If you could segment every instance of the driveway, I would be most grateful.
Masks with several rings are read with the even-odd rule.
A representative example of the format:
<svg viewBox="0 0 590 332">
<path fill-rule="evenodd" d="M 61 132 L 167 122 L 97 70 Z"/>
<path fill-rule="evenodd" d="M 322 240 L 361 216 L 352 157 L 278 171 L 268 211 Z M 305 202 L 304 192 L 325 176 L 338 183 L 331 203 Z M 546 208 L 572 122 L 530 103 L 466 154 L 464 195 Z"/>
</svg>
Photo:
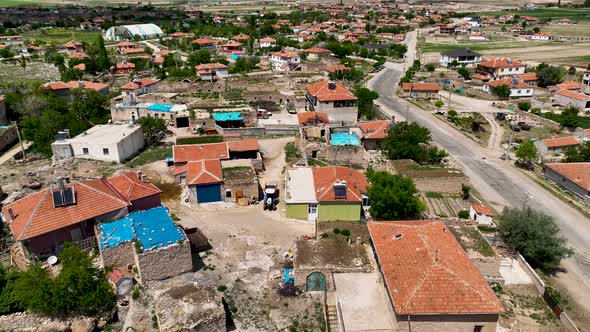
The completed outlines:
<svg viewBox="0 0 590 332">
<path fill-rule="evenodd" d="M 524 204 L 553 216 L 560 229 L 560 233 L 576 252 L 574 256 L 562 262 L 563 267 L 568 271 L 567 276 L 559 276 L 559 280 L 580 305 L 590 312 L 590 245 L 590 220 L 575 209 L 554 196 L 513 166 L 499 159 L 496 152 L 480 146 L 468 139 L 457 130 L 436 118 L 431 114 L 415 107 L 395 96 L 394 90 L 398 85 L 401 73 L 399 64 L 387 64 L 385 69 L 372 78 L 368 86 L 380 94 L 378 103 L 388 115 L 403 119 L 406 113 L 411 121 L 416 121 L 430 130 L 434 142 L 449 153 L 462 168 L 466 175 L 470 177 L 472 187 L 499 212 L 506 206 L 518 207 Z M 412 59 L 406 59 L 407 63 Z"/>
</svg>

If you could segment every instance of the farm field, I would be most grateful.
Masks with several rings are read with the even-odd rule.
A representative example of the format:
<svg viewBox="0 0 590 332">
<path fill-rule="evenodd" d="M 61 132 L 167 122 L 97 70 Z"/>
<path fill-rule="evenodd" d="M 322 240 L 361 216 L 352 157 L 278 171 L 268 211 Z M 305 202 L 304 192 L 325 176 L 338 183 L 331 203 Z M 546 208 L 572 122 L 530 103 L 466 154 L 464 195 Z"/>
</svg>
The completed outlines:
<svg viewBox="0 0 590 332">
<path fill-rule="evenodd" d="M 542 19 L 542 18 L 553 19 L 567 18 L 576 21 L 590 21 L 590 8 L 539 8 L 539 9 L 523 11 L 518 10 L 506 11 L 488 11 L 473 13 L 474 14 L 485 16 L 512 15 L 523 15 L 535 17 Z"/>
<path fill-rule="evenodd" d="M 500 49 L 523 48 L 545 46 L 550 46 L 556 44 L 551 42 L 533 42 L 515 41 L 513 42 L 504 42 L 496 43 L 492 42 L 484 43 L 468 43 L 446 44 L 442 44 L 426 43 L 421 46 L 421 50 L 425 53 L 430 52 L 443 52 L 451 50 L 459 47 L 464 48 L 468 48 L 475 51 L 494 50 Z"/>
<path fill-rule="evenodd" d="M 56 29 L 47 30 L 24 33 L 22 34 L 24 38 L 35 40 L 41 40 L 50 43 L 56 43 L 61 44 L 74 39 L 80 42 L 95 42 L 97 38 L 100 34 L 99 32 L 89 31 L 73 30 L 61 29 Z"/>
</svg>

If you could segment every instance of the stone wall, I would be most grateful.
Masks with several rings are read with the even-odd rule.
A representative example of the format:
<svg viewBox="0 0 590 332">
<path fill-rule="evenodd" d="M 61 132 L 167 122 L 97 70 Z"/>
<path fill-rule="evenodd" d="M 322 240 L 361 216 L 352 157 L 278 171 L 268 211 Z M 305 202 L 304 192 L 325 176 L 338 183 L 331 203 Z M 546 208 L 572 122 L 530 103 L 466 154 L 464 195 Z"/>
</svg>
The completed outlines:
<svg viewBox="0 0 590 332">
<path fill-rule="evenodd" d="M 134 251 L 135 261 L 141 282 L 144 283 L 149 281 L 166 279 L 184 273 L 189 272 L 193 270 L 190 245 L 189 241 L 187 240 L 180 243 L 176 243 L 164 248 L 148 251 L 138 254 Z"/>
<path fill-rule="evenodd" d="M 129 265 L 135 265 L 134 252 L 135 250 L 133 242 L 125 242 L 114 248 L 107 248 L 103 250 L 100 250 L 100 253 L 104 267 L 126 267 Z"/>
<path fill-rule="evenodd" d="M 339 165 L 358 165 L 363 167 L 367 167 L 368 159 L 364 157 L 366 152 L 363 146 L 342 146 L 328 145 L 326 152 L 326 160 L 332 164 Z"/>
<path fill-rule="evenodd" d="M 17 131 L 16 132 L 16 127 L 12 126 L 11 126 L 3 130 L 1 128 L 0 131 L 0 151 L 7 149 L 18 140 Z"/>
<path fill-rule="evenodd" d="M 423 192 L 433 192 L 449 194 L 458 194 L 462 193 L 462 184 L 469 184 L 469 177 L 463 177 L 459 176 L 457 177 L 427 177 L 429 178 L 412 177 L 417 189 Z"/>
<path fill-rule="evenodd" d="M 238 179 L 224 180 L 222 195 L 225 195 L 225 190 L 231 190 L 231 201 L 235 201 L 237 191 L 241 191 L 244 198 L 251 199 L 260 200 L 260 189 L 257 177 L 250 179 Z"/>
</svg>

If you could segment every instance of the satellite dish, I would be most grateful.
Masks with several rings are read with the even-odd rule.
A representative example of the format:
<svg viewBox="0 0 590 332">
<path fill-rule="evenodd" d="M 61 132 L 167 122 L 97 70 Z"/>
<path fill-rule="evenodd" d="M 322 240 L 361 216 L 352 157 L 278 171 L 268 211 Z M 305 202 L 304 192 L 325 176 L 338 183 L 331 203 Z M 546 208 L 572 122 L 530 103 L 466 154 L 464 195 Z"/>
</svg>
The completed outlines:
<svg viewBox="0 0 590 332">
<path fill-rule="evenodd" d="M 49 258 L 48 256 L 47 263 L 51 266 L 52 266 L 56 264 L 57 264 L 58 260 L 59 259 L 55 256 L 50 256 Z"/>
</svg>

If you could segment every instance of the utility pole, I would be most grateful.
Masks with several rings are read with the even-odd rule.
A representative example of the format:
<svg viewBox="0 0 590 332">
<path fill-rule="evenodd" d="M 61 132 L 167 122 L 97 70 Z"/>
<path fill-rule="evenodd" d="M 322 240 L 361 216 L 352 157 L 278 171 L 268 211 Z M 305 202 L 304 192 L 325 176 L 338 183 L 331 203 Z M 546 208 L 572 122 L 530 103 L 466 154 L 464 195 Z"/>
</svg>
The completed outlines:
<svg viewBox="0 0 590 332">
<path fill-rule="evenodd" d="M 24 160 L 26 156 L 24 147 L 22 141 L 20 133 L 17 122 L 18 121 L 14 121 L 15 128 L 17 133 L 17 135 L 21 149 L 23 157 L 23 161 Z"/>
</svg>

